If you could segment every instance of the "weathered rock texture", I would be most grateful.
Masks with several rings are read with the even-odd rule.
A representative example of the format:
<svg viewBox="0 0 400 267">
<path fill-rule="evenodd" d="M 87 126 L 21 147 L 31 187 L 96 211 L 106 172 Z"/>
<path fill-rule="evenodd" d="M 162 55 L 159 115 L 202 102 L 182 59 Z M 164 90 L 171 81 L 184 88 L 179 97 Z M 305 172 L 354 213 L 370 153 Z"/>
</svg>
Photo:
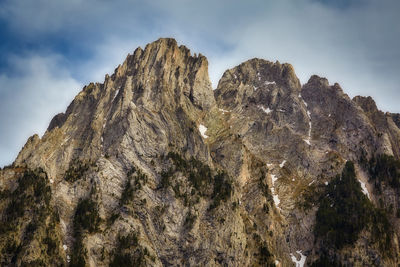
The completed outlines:
<svg viewBox="0 0 400 267">
<path fill-rule="evenodd" d="M 191 55 L 189 50 L 172 39 L 160 39 L 142 49 L 138 48 L 101 84 L 88 84 L 75 98 L 65 112 L 54 117 L 42 139 L 35 135 L 30 137 L 12 166 L 0 171 L 0 211 L 4 225 L 14 225 L 0 230 L 1 265 L 88 266 L 144 265 L 149 266 L 266 266 L 295 266 L 294 260 L 306 259 L 305 266 L 339 262 L 347 266 L 396 266 L 400 263 L 398 242 L 400 206 L 396 176 L 400 171 L 400 115 L 380 112 L 371 98 L 359 97 L 350 99 L 337 84 L 330 85 L 326 79 L 314 76 L 302 87 L 291 65 L 252 59 L 226 71 L 214 92 L 209 81 L 207 59 L 201 55 Z M 356 241 L 341 247 L 326 247 L 324 236 L 316 234 L 320 201 L 324 199 L 327 186 L 342 170 L 347 161 L 354 162 L 356 175 L 370 195 L 361 199 L 375 210 L 381 210 L 390 223 L 383 228 L 391 234 L 384 252 L 373 237 L 374 221 L 369 221 Z M 385 180 L 380 171 L 381 162 L 392 164 L 389 171 L 394 180 Z M 16 192 L 24 196 L 22 205 L 16 197 Z M 40 179 L 40 189 L 32 180 Z M 11 212 L 14 206 L 20 208 L 18 213 Z"/>
</svg>

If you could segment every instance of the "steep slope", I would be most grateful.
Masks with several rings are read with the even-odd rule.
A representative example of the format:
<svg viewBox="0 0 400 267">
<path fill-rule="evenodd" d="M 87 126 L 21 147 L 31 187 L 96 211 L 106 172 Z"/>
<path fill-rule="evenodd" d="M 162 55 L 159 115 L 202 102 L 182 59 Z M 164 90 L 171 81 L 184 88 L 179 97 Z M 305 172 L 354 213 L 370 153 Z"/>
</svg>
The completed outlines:
<svg viewBox="0 0 400 267">
<path fill-rule="evenodd" d="M 5 226 L 0 231 L 1 265 L 140 266 L 184 265 L 239 266 L 289 266 L 299 264 L 322 266 L 341 264 L 351 266 L 396 266 L 399 262 L 398 255 L 400 168 L 400 142 L 399 115 L 380 112 L 371 98 L 357 97 L 351 100 L 338 85 L 330 85 L 326 79 L 314 76 L 302 87 L 291 65 L 252 59 L 226 71 L 214 92 L 209 81 L 207 59 L 201 55 L 191 55 L 189 50 L 172 39 L 159 39 L 142 49 L 138 48 L 101 84 L 91 84 L 83 88 L 65 112 L 54 117 L 43 137 L 31 136 L 12 166 L 0 171 L 0 205 L 1 219 Z M 354 229 L 348 219 L 359 218 Z"/>
</svg>

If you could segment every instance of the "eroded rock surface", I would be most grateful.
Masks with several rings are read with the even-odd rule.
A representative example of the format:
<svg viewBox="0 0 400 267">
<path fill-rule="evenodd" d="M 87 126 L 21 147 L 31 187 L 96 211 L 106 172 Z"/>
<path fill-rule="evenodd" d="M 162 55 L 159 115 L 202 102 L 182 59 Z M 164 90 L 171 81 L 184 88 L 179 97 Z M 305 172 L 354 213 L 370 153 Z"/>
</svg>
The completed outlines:
<svg viewBox="0 0 400 267">
<path fill-rule="evenodd" d="M 0 171 L 0 208 L 2 221 L 17 226 L 0 230 L 1 265 L 31 264 L 85 266 L 120 266 L 124 264 L 139 266 L 294 266 L 296 262 L 310 266 L 314 264 L 340 263 L 350 266 L 396 266 L 399 262 L 398 236 L 399 231 L 400 143 L 399 115 L 380 112 L 371 98 L 359 97 L 350 99 L 338 84 L 330 85 L 327 79 L 314 76 L 302 87 L 292 65 L 258 59 L 252 59 L 226 71 L 213 92 L 209 78 L 207 59 L 201 55 L 192 55 L 189 50 L 172 39 L 159 39 L 142 49 L 138 48 L 102 83 L 88 84 L 75 98 L 64 113 L 55 115 L 42 139 L 35 135 L 29 139 L 12 166 Z M 356 239 L 342 247 L 332 244 L 328 233 L 318 231 L 325 207 L 329 184 L 341 182 L 338 177 L 351 177 L 360 181 L 348 196 L 362 196 L 359 204 L 371 213 L 387 218 L 387 222 L 368 217 Z M 18 214 L 9 213 L 15 203 L 15 190 L 20 190 L 27 199 L 35 199 L 37 205 L 22 207 Z M 31 177 L 41 177 L 42 188 L 24 184 L 21 179 L 32 172 Z M 374 235 L 382 229 L 394 234 L 384 242 Z M 346 173 L 345 163 L 352 161 L 355 166 L 354 173 Z M 29 219 L 36 209 L 43 210 L 41 218 Z M 31 232 L 34 236 L 19 242 L 17 237 L 25 237 Z M 55 233 L 51 241 L 45 234 L 46 230 Z"/>
</svg>

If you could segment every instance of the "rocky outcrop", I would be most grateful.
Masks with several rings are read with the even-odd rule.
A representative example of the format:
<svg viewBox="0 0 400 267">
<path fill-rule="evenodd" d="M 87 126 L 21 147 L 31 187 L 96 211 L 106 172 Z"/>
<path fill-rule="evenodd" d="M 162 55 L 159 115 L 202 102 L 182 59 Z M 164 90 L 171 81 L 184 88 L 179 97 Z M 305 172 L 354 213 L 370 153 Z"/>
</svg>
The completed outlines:
<svg viewBox="0 0 400 267">
<path fill-rule="evenodd" d="M 36 135 L 30 138 L 11 167 L 0 172 L 0 205 L 1 219 L 19 226 L 0 233 L 0 246 L 8 251 L 2 259 L 2 265 L 21 263 L 56 265 L 61 262 L 72 265 L 105 266 L 118 266 L 122 264 L 158 266 L 166 265 L 291 266 L 298 262 L 305 265 L 340 262 L 345 265 L 366 266 L 395 266 L 398 262 L 398 200 L 397 175 L 400 171 L 400 140 L 398 115 L 380 112 L 371 98 L 358 97 L 350 99 L 338 84 L 330 85 L 327 79 L 313 75 L 302 87 L 291 65 L 259 59 L 252 59 L 226 71 L 214 92 L 209 81 L 207 59 L 201 55 L 192 55 L 189 50 L 172 39 L 159 39 L 142 49 L 138 48 L 102 83 L 92 83 L 84 87 L 64 113 L 55 115 L 42 139 Z M 328 239 L 315 230 L 321 222 L 315 219 L 331 207 L 325 205 L 330 182 L 340 183 L 339 175 L 350 178 L 351 196 L 367 195 L 358 205 L 371 205 L 364 210 L 377 212 L 388 221 L 364 222 L 361 234 L 343 249 L 334 246 L 324 249 Z M 16 215 L 8 213 L 15 201 L 13 193 L 20 189 L 29 198 L 36 189 L 34 185 L 24 186 L 21 177 L 33 171 L 40 176 L 48 201 L 41 199 Z M 26 236 L 28 223 L 34 224 L 34 237 L 25 242 L 15 242 L 15 250 L 6 246 L 10 236 Z M 374 225 L 394 233 L 382 249 L 380 240 L 376 239 Z M 44 240 L 46 231 L 57 233 L 46 248 L 36 245 Z M 354 176 L 342 171 L 347 161 L 354 162 Z M 45 207 L 42 217 L 32 220 L 28 217 L 39 207 Z M 388 168 L 392 176 L 387 180 L 381 174 Z M 45 219 L 57 210 L 56 220 Z M 39 252 L 51 246 L 50 253 Z M 361 182 L 354 186 L 355 177 Z M 28 257 L 27 248 L 32 250 Z"/>
</svg>

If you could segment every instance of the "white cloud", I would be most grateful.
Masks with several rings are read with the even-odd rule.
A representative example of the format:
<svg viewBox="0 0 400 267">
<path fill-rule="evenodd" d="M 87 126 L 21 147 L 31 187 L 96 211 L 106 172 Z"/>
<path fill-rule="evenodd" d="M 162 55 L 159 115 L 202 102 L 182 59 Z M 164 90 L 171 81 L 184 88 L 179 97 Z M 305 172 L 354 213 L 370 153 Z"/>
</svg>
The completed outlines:
<svg viewBox="0 0 400 267">
<path fill-rule="evenodd" d="M 1 100 L 0 111 L 1 130 L 0 149 L 0 166 L 11 163 L 29 136 L 35 133 L 42 135 L 45 131 L 52 117 L 56 114 L 64 111 L 69 103 L 78 92 L 81 84 L 72 78 L 67 70 L 62 67 L 61 58 L 56 55 L 39 56 L 35 55 L 27 55 L 23 57 L 14 56 L 10 58 L 10 64 L 15 70 L 15 74 L 11 75 L 3 74 L 0 75 L 0 96 Z"/>
</svg>

